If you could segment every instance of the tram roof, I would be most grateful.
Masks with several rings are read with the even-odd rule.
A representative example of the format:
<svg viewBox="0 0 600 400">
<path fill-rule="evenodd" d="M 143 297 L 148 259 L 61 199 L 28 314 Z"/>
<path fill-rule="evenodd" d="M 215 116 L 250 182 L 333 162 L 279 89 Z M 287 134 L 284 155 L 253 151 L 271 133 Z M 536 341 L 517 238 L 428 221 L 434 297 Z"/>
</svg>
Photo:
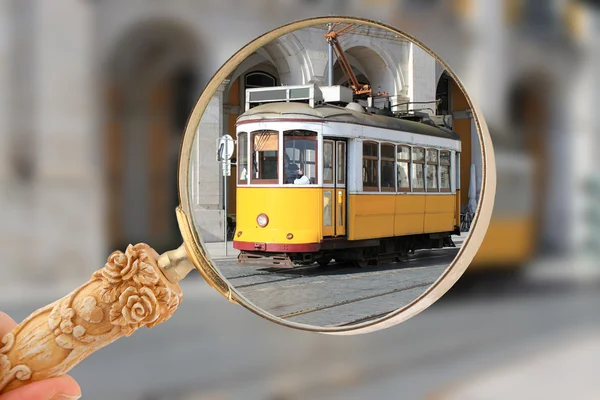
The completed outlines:
<svg viewBox="0 0 600 400">
<path fill-rule="evenodd" d="M 348 108 L 329 104 L 324 104 L 313 107 L 305 103 L 295 102 L 279 102 L 265 104 L 252 108 L 238 117 L 237 123 L 259 120 L 264 121 L 286 118 L 322 121 L 349 123 L 407 132 L 455 140 L 461 140 L 457 134 L 449 130 L 436 127 L 423 123 L 382 115 L 373 114 L 366 112 L 362 113 Z"/>
</svg>

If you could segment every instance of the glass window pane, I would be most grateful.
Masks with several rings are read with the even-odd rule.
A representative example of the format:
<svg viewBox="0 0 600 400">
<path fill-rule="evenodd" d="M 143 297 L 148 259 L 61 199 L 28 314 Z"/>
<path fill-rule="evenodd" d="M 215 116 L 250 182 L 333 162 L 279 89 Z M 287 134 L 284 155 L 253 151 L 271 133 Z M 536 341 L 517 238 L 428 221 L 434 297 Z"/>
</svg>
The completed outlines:
<svg viewBox="0 0 600 400">
<path fill-rule="evenodd" d="M 383 189 L 387 188 L 388 189 L 394 189 L 395 187 L 394 178 L 395 180 L 394 173 L 394 165 L 395 165 L 394 161 L 390 161 L 382 160 L 381 163 L 381 188 Z"/>
<path fill-rule="evenodd" d="M 440 152 L 440 163 L 443 164 L 450 164 L 450 152 L 445 151 L 441 151 L 443 152 Z"/>
<path fill-rule="evenodd" d="M 397 160 L 405 160 L 409 161 L 410 159 L 410 149 L 407 147 L 398 147 L 397 150 Z"/>
<path fill-rule="evenodd" d="M 309 131 L 286 131 L 284 134 L 284 144 L 285 150 L 284 155 L 285 175 L 284 184 L 316 184 L 317 171 L 316 154 L 317 143 L 316 138 L 316 133 Z"/>
<path fill-rule="evenodd" d="M 363 187 L 378 188 L 378 171 L 377 160 L 369 159 L 363 159 Z"/>
<path fill-rule="evenodd" d="M 252 178 L 259 180 L 278 180 L 278 132 L 272 131 L 262 131 L 253 133 L 252 172 Z"/>
<path fill-rule="evenodd" d="M 247 183 L 248 173 L 248 146 L 247 133 L 238 133 L 238 161 L 239 181 L 243 183 Z"/>
<path fill-rule="evenodd" d="M 339 226 L 343 226 L 344 224 L 344 220 L 343 209 L 344 211 L 343 203 L 340 203 L 338 200 L 337 205 L 337 225 Z M 338 192 L 338 196 L 341 196 L 341 192 Z"/>
<path fill-rule="evenodd" d="M 428 149 L 427 152 L 427 160 L 428 164 L 430 162 L 438 164 L 437 154 L 437 150 Z"/>
<path fill-rule="evenodd" d="M 363 155 L 366 156 L 372 156 L 377 157 L 378 155 L 378 145 L 377 143 L 367 142 L 363 142 Z"/>
<path fill-rule="evenodd" d="M 413 148 L 413 160 L 416 161 L 424 161 L 425 154 L 424 153 L 424 149 L 420 148 Z"/>
<path fill-rule="evenodd" d="M 450 166 L 444 165 L 443 164 L 440 168 L 440 188 L 443 189 L 450 189 Z"/>
<path fill-rule="evenodd" d="M 332 216 L 332 192 L 330 191 L 326 191 L 323 193 L 324 195 L 323 214 L 323 218 L 324 226 L 333 226 Z"/>
<path fill-rule="evenodd" d="M 394 146 L 392 145 L 382 145 L 381 148 L 382 158 L 389 158 L 393 159 L 394 157 Z"/>
<path fill-rule="evenodd" d="M 333 143 L 326 140 L 323 144 L 323 183 L 333 183 Z"/>
<path fill-rule="evenodd" d="M 427 167 L 427 189 L 430 190 L 437 190 L 438 186 L 437 166 L 435 165 L 428 164 Z"/>
<path fill-rule="evenodd" d="M 337 165 L 337 183 L 341 184 L 345 184 L 345 173 L 346 175 L 345 166 L 346 159 L 345 150 L 345 143 L 341 142 L 339 144 L 338 142 Z"/>
<path fill-rule="evenodd" d="M 423 190 L 424 188 L 424 165 L 422 164 L 413 164 L 412 177 L 412 181 L 413 189 L 416 190 Z"/>
<path fill-rule="evenodd" d="M 398 162 L 397 166 L 398 172 L 398 186 L 399 190 L 401 188 L 406 190 L 410 188 L 409 177 L 409 162 Z"/>
</svg>

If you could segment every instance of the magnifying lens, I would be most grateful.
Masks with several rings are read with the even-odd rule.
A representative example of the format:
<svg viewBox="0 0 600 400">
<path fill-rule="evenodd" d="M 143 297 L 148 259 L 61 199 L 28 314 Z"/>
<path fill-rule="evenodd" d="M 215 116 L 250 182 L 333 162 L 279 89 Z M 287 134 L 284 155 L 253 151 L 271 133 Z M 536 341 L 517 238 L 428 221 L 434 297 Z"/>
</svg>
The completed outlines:
<svg viewBox="0 0 600 400">
<path fill-rule="evenodd" d="M 178 183 L 180 206 L 175 211 L 184 242 L 178 249 L 160 255 L 144 243 L 111 254 L 104 267 L 92 275 L 90 281 L 58 301 L 33 313 L 0 341 L 0 394 L 34 381 L 64 374 L 93 352 L 142 327 L 154 327 L 174 314 L 183 297 L 178 283 L 194 268 L 222 295 L 258 315 L 283 326 L 326 334 L 345 335 L 372 332 L 403 322 L 433 304 L 458 280 L 477 252 L 489 224 L 495 193 L 495 168 L 492 144 L 484 119 L 451 69 L 423 44 L 399 30 L 373 21 L 347 17 L 322 17 L 295 22 L 266 33 L 241 49 L 218 70 L 202 93 L 188 121 L 181 146 Z M 435 86 L 442 75 L 453 93 L 436 99 Z M 220 209 L 207 209 L 204 198 L 223 194 Z M 452 103 L 463 102 L 473 115 L 453 115 Z M 464 210 L 476 211 L 467 233 L 463 221 Z"/>
</svg>

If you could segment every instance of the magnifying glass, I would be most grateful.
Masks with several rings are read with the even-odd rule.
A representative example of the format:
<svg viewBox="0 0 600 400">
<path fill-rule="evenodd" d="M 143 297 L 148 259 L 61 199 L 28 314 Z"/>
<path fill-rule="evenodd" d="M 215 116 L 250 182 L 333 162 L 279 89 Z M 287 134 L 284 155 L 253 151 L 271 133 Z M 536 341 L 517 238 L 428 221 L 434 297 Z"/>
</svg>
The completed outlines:
<svg viewBox="0 0 600 400">
<path fill-rule="evenodd" d="M 205 88 L 189 118 L 181 146 L 178 183 L 180 206 L 175 211 L 184 242 L 178 249 L 160 255 L 146 244 L 137 244 L 111 254 L 103 268 L 93 274 L 90 281 L 58 301 L 33 313 L 0 341 L 0 394 L 34 381 L 64 374 L 93 352 L 145 326 L 151 328 L 169 319 L 183 299 L 178 282 L 195 268 L 221 295 L 262 317 L 286 327 L 327 334 L 346 335 L 372 332 L 403 322 L 433 304 L 458 280 L 477 252 L 490 221 L 495 191 L 495 168 L 492 144 L 484 119 L 451 69 L 422 43 L 396 29 L 374 21 L 347 17 L 321 17 L 295 22 L 269 32 L 242 48 L 219 69 Z M 443 73 L 454 89 L 451 96 L 436 98 L 435 83 Z M 223 190 L 223 207 L 208 213 L 201 200 Z M 234 91 L 238 102 L 223 123 L 224 93 Z M 451 103 L 463 101 L 473 115 L 453 115 Z M 203 242 L 216 229 L 222 233 L 223 244 Z M 467 233 L 463 221 L 465 208 L 469 216 L 477 209 Z"/>
</svg>

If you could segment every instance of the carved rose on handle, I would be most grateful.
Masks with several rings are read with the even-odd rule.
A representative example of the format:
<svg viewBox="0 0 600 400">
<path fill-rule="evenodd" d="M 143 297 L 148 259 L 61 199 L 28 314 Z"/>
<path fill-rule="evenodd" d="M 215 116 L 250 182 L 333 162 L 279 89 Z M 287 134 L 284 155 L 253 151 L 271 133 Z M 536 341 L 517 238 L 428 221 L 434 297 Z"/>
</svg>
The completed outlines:
<svg viewBox="0 0 600 400">
<path fill-rule="evenodd" d="M 115 251 L 110 255 L 104 268 L 93 274 L 92 278 L 101 280 L 103 284 L 99 292 L 99 298 L 89 296 L 83 299 L 75 311 L 72 307 L 72 298 L 66 299 L 67 303 L 58 304 L 51 313 L 49 320 L 49 326 L 54 332 L 57 342 L 62 348 L 71 349 L 75 346 L 75 340 L 86 343 L 94 341 L 94 336 L 88 333 L 88 323 L 92 325 L 102 323 L 106 314 L 111 325 L 120 327 L 123 334 L 129 336 L 137 329 L 143 326 L 153 327 L 169 318 L 179 305 L 182 293 L 176 293 L 161 280 L 156 262 L 158 254 L 146 244 L 129 245 L 125 252 Z M 81 325 L 74 325 L 74 316 L 79 316 L 83 321 Z"/>
<path fill-rule="evenodd" d="M 110 314 L 110 320 L 113 325 L 117 325 L 125 327 L 132 332 L 136 329 L 143 325 L 154 322 L 158 319 L 159 314 L 158 309 L 158 302 L 156 297 L 152 290 L 146 287 L 138 288 L 132 287 L 128 287 L 120 296 L 118 301 L 112 306 Z"/>
<path fill-rule="evenodd" d="M 132 280 L 138 284 L 143 285 L 157 285 L 159 278 L 152 266 L 153 259 L 148 252 L 153 249 L 139 245 L 133 246 L 129 245 L 125 254 L 119 251 L 115 251 L 109 256 L 107 264 L 101 271 L 102 276 L 111 284 L 118 284 L 122 282 Z"/>
<path fill-rule="evenodd" d="M 95 273 L 94 277 L 102 279 L 106 285 L 100 290 L 100 300 L 106 304 L 112 304 L 110 311 L 110 322 L 114 325 L 122 327 L 126 335 L 130 335 L 136 329 L 142 326 L 151 327 L 169 318 L 180 303 L 181 295 L 174 293 L 161 281 L 156 264 L 159 255 L 146 244 L 138 244 L 134 246 L 128 246 L 125 252 L 115 251 L 109 256 L 108 261 L 103 269 Z"/>
<path fill-rule="evenodd" d="M 91 353 L 111 343 L 125 335 L 129 336 L 139 328 L 155 326 L 169 319 L 181 302 L 182 295 L 180 287 L 165 276 L 158 265 L 159 255 L 146 244 L 129 245 L 125 252 L 115 252 L 111 254 L 103 268 L 92 275 L 91 280 L 59 300 L 37 311 L 20 324 L 10 333 L 0 338 L 0 393 L 17 388 L 31 380 L 38 380 L 60 375 L 68 371 Z"/>
</svg>

